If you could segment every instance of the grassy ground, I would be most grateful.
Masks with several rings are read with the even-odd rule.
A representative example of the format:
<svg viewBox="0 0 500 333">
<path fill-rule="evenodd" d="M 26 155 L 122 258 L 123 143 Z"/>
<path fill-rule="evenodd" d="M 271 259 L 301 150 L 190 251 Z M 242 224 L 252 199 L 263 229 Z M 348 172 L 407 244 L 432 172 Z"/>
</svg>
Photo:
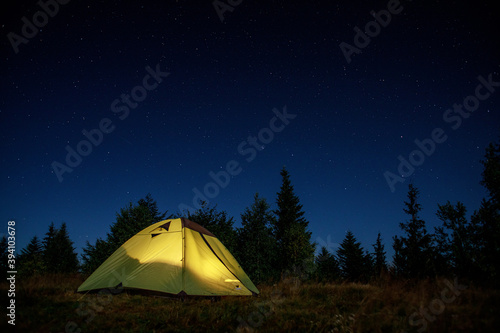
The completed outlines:
<svg viewBox="0 0 500 333">
<path fill-rule="evenodd" d="M 62 276 L 58 275 L 26 279 L 18 278 L 16 297 L 16 332 L 205 332 L 209 331 L 224 332 L 272 332 L 281 331 L 306 332 L 498 332 L 500 327 L 500 290 L 484 290 L 472 285 L 444 279 L 415 282 L 381 281 L 371 284 L 357 284 L 353 283 L 331 284 L 308 283 L 295 279 L 289 279 L 272 286 L 260 285 L 261 297 L 227 297 L 215 302 L 208 299 L 188 299 L 183 302 L 176 299 L 128 294 L 123 292 L 116 295 L 81 295 L 73 292 L 84 280 L 79 276 Z M 7 292 L 7 285 L 2 283 L 0 289 L 4 305 Z M 0 330 L 5 333 L 5 327 L 9 327 L 4 316 Z"/>
</svg>

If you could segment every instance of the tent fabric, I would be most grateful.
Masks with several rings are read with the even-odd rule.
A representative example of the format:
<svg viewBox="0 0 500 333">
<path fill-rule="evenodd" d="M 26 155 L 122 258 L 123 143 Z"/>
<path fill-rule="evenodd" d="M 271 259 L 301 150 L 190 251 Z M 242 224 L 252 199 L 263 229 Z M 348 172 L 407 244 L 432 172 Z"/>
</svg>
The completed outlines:
<svg viewBox="0 0 500 333">
<path fill-rule="evenodd" d="M 235 295 L 248 295 L 259 294 L 258 290 L 232 255 L 222 243 L 208 230 L 196 223 L 184 218 L 160 221 L 144 229 L 131 238 L 119 248 L 78 288 L 78 292 L 120 287 L 132 289 L 139 289 L 172 294 L 206 296 Z"/>
</svg>

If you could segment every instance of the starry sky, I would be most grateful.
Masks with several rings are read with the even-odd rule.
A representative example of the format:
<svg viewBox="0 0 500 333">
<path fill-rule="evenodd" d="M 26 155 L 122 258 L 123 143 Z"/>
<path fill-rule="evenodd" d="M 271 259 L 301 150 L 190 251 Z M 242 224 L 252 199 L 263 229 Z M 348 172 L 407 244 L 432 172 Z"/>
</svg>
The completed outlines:
<svg viewBox="0 0 500 333">
<path fill-rule="evenodd" d="M 181 207 L 192 206 L 196 190 L 235 218 L 235 226 L 240 226 L 240 215 L 252 202 L 257 191 L 275 207 L 276 194 L 281 184 L 280 170 L 285 165 L 310 224 L 313 240 L 334 252 L 349 229 L 370 251 L 379 231 L 391 256 L 393 236 L 401 233 L 398 224 L 406 218 L 402 208 L 410 180 L 421 190 L 422 215 L 430 232 L 439 222 L 435 216 L 438 203 L 463 201 L 471 214 L 486 194 L 480 183 L 482 167 L 480 161 L 489 142 L 499 139 L 500 68 L 499 21 L 492 2 L 454 1 L 319 1 L 315 2 L 273 1 L 173 1 L 74 1 L 47 2 L 44 9 L 34 0 L 1 3 L 0 114 L 1 155 L 0 182 L 0 220 L 5 234 L 8 220 L 16 220 L 18 249 L 24 247 L 35 234 L 42 238 L 50 223 L 65 223 L 79 253 L 87 240 L 94 244 L 97 237 L 104 237 L 120 208 L 151 193 L 161 209 L 174 213 Z M 413 163 L 399 169 L 400 157 Z M 392 174 L 392 189 L 386 179 L 388 173 Z M 219 174 L 219 186 L 211 176 Z"/>
</svg>

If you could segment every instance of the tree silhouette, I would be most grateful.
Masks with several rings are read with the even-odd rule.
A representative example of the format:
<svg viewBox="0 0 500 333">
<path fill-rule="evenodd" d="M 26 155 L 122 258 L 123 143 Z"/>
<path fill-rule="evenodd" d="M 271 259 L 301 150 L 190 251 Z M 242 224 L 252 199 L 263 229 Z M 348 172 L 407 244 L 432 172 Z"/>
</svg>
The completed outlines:
<svg viewBox="0 0 500 333">
<path fill-rule="evenodd" d="M 35 275 L 42 274 L 46 269 L 43 258 L 43 247 L 42 243 L 36 234 L 30 241 L 26 247 L 27 248 L 22 249 L 18 256 L 19 274 L 25 276 L 31 276 Z"/>
<path fill-rule="evenodd" d="M 329 253 L 327 249 L 323 246 L 315 260 L 317 270 L 316 271 L 316 276 L 318 281 L 329 282 L 335 281 L 341 277 L 341 273 L 339 263 L 333 254 Z"/>
<path fill-rule="evenodd" d="M 83 249 L 82 260 L 82 272 L 87 274 L 91 273 L 101 265 L 113 252 L 110 248 L 109 243 L 99 237 L 94 245 L 87 241 L 86 245 Z"/>
<path fill-rule="evenodd" d="M 386 257 L 386 253 L 384 250 L 384 245 L 382 244 L 382 240 L 380 232 L 379 232 L 377 236 L 376 242 L 372 245 L 374 249 L 374 272 L 376 276 L 380 276 L 381 273 L 387 270 Z"/>
<path fill-rule="evenodd" d="M 274 239 L 271 232 L 271 225 L 274 218 L 269 205 L 265 199 L 260 197 L 257 192 L 254 197 L 254 201 L 251 206 L 246 208 L 243 214 L 241 214 L 242 228 L 237 230 L 238 240 L 238 244 L 236 254 L 240 263 L 246 272 L 255 283 L 259 283 L 275 276 L 273 264 L 276 247 Z"/>
<path fill-rule="evenodd" d="M 79 264 L 77 255 L 73 246 L 73 243 L 70 238 L 67 230 L 66 223 L 63 223 L 57 232 L 55 239 L 58 247 L 59 256 L 59 260 L 56 271 L 64 273 L 69 273 L 76 272 L 79 268 Z"/>
<path fill-rule="evenodd" d="M 437 217 L 443 222 L 443 226 L 435 228 L 435 234 L 438 253 L 438 257 L 443 259 L 439 266 L 450 268 L 454 274 L 463 277 L 470 277 L 474 274 L 472 255 L 473 249 L 471 245 L 470 229 L 470 225 L 467 220 L 466 215 L 466 208 L 460 201 L 454 207 L 449 201 L 444 205 L 438 205 Z M 447 273 L 445 270 L 443 273 Z"/>
<path fill-rule="evenodd" d="M 167 216 L 167 211 L 160 213 L 156 202 L 148 192 L 145 198 L 141 199 L 135 205 L 130 202 L 116 214 L 116 221 L 110 227 L 110 232 L 107 233 L 106 239 L 98 238 L 93 246 L 88 240 L 83 250 L 82 261 L 83 259 L 82 271 L 86 273 L 90 273 L 98 267 L 115 251 L 124 243 L 140 231 L 152 224 L 167 218 L 171 218 L 171 216 Z"/>
<path fill-rule="evenodd" d="M 0 261 L 1 277 L 3 282 L 7 276 L 7 271 L 9 271 L 8 264 L 8 243 L 7 238 L 4 234 L 0 240 Z"/>
<path fill-rule="evenodd" d="M 474 247 L 474 260 L 478 265 L 480 270 L 480 274 L 485 280 L 494 283 L 500 278 L 500 263 L 497 262 L 500 255 L 500 142 L 495 143 L 490 143 L 486 150 L 485 157 L 481 162 L 484 168 L 482 174 L 481 184 L 487 189 L 488 193 L 487 198 L 483 199 L 479 210 L 474 213 L 471 219 L 472 242 Z"/>
<path fill-rule="evenodd" d="M 314 255 L 315 245 L 311 243 L 311 232 L 307 230 L 309 222 L 303 217 L 304 213 L 298 197 L 294 192 L 294 187 L 291 185 L 289 173 L 284 167 L 281 172 L 282 180 L 282 184 L 280 190 L 277 194 L 277 210 L 275 210 L 276 219 L 274 220 L 273 231 L 278 246 L 276 266 L 281 270 L 292 270 L 296 267 L 301 266 L 308 260 L 313 259 Z"/>
<path fill-rule="evenodd" d="M 409 184 L 408 199 L 405 203 L 404 212 L 411 217 L 406 223 L 400 223 L 400 226 L 404 233 L 402 237 L 394 236 L 394 249 L 397 256 L 393 262 L 400 266 L 395 268 L 397 272 L 407 277 L 417 278 L 430 275 L 432 266 L 432 239 L 431 235 L 427 233 L 425 222 L 418 216 L 422 206 L 417 202 L 419 193 L 418 189 L 413 186 L 413 184 Z"/>
<path fill-rule="evenodd" d="M 107 235 L 107 241 L 109 245 L 110 255 L 129 239 L 143 229 L 156 222 L 151 212 L 147 206 L 138 204 L 129 203 L 126 207 L 120 209 L 120 212 L 116 214 L 116 221 L 110 226 L 110 231 Z"/>
<path fill-rule="evenodd" d="M 171 214 L 167 217 L 168 211 L 161 213 L 160 212 L 157 206 L 157 202 L 153 199 L 151 194 L 149 193 L 148 193 L 145 198 L 141 198 L 138 202 L 138 205 L 147 208 L 148 212 L 149 212 L 151 221 L 152 221 L 151 224 L 161 221 L 165 219 L 169 219 L 173 218 L 173 214 L 172 216 Z"/>
<path fill-rule="evenodd" d="M 43 240 L 43 263 L 47 272 L 52 273 L 69 273 L 76 272 L 79 268 L 79 264 L 76 252 L 67 230 L 66 223 L 63 223 L 59 229 L 55 228 L 53 221 L 49 226 L 49 228 Z"/>
<path fill-rule="evenodd" d="M 500 203 L 500 140 L 496 143 L 492 142 L 486 149 L 485 158 L 481 162 L 484 168 L 482 174 L 482 179 L 480 183 L 482 185 L 487 189 L 489 196 L 488 200 L 498 211 Z"/>
<path fill-rule="evenodd" d="M 57 231 L 52 221 L 48 230 L 44 237 L 42 242 L 43 246 L 43 260 L 45 265 L 48 272 L 52 273 L 56 272 L 58 264 L 58 251 L 59 251 L 56 239 Z"/>
<path fill-rule="evenodd" d="M 217 211 L 217 206 L 211 206 L 206 202 L 202 202 L 202 206 L 193 213 L 188 213 L 188 219 L 199 224 L 207 229 L 215 235 L 225 246 L 231 253 L 236 252 L 236 231 L 233 227 L 234 223 L 233 217 L 228 217 L 227 211 Z"/>
<path fill-rule="evenodd" d="M 362 246 L 356 239 L 354 235 L 351 231 L 347 231 L 345 237 L 337 251 L 337 255 L 343 278 L 350 281 L 355 281 L 366 280 L 369 273 L 368 271 L 370 267 L 367 267 L 368 259 L 363 250 Z"/>
<path fill-rule="evenodd" d="M 397 276 L 404 276 L 405 273 L 406 275 L 407 267 L 407 262 L 404 255 L 403 244 L 402 239 L 398 237 L 394 236 L 393 239 L 393 247 L 394 251 L 393 262 L 392 266 L 390 268 L 391 273 L 392 273 Z"/>
</svg>

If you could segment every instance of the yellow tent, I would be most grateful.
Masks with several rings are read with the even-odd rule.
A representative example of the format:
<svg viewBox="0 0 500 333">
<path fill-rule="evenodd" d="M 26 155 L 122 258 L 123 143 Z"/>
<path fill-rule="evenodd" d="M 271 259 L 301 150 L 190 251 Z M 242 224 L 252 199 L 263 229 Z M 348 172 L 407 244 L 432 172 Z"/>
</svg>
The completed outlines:
<svg viewBox="0 0 500 333">
<path fill-rule="evenodd" d="M 182 295 L 202 295 L 206 296 L 229 295 L 246 295 L 259 294 L 258 290 L 232 255 L 218 239 L 210 232 L 198 224 L 184 218 L 161 221 L 150 226 L 141 231 L 127 241 L 119 248 L 78 288 L 78 292 L 113 288 L 138 289 Z"/>
</svg>

